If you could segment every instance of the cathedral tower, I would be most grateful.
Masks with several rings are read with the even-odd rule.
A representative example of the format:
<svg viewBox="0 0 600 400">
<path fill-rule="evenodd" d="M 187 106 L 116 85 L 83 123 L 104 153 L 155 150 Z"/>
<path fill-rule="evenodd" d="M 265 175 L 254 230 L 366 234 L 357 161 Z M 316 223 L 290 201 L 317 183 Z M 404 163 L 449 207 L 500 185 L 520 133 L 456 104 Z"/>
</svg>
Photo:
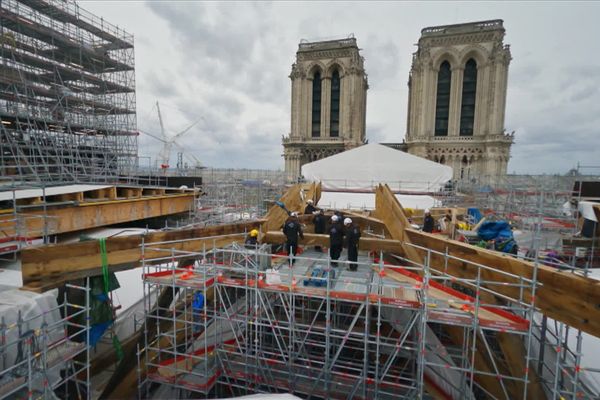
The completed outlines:
<svg viewBox="0 0 600 400">
<path fill-rule="evenodd" d="M 508 70 L 511 57 L 509 46 L 502 43 L 505 33 L 502 20 L 486 21 L 425 28 L 421 32 L 417 50 L 414 54 L 409 80 L 409 98 L 406 141 L 409 153 L 451 166 L 454 170 L 454 179 L 482 180 L 491 179 L 506 174 L 513 136 L 505 133 L 504 126 Z"/>
<path fill-rule="evenodd" d="M 301 165 L 359 146 L 365 142 L 366 94 L 368 87 L 367 76 L 364 69 L 364 58 L 360 55 L 355 38 L 316 42 L 300 42 L 290 76 L 292 87 L 291 116 L 291 132 L 288 137 L 283 138 L 285 170 L 290 179 L 295 179 L 300 175 Z"/>
</svg>

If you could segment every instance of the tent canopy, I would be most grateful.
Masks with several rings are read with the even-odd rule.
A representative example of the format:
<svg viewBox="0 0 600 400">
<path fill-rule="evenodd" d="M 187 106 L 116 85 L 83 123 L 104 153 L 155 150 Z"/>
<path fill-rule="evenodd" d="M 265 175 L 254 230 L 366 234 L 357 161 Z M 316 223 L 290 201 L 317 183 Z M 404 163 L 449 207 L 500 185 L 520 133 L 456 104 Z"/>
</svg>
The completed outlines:
<svg viewBox="0 0 600 400">
<path fill-rule="evenodd" d="M 302 167 L 302 174 L 306 181 L 320 181 L 325 190 L 358 191 L 371 191 L 373 187 L 380 183 L 387 183 L 394 192 L 438 192 L 452 178 L 453 172 L 451 167 L 443 165 L 378 144 L 367 144 L 314 162 L 306 164 Z"/>
<path fill-rule="evenodd" d="M 371 210 L 375 209 L 375 193 L 339 192 L 341 191 L 331 192 L 323 191 L 318 204 L 321 207 L 337 209 L 343 208 L 344 209 Z M 404 208 L 423 209 L 442 206 L 441 202 L 428 195 L 418 195 L 394 194 Z"/>
</svg>

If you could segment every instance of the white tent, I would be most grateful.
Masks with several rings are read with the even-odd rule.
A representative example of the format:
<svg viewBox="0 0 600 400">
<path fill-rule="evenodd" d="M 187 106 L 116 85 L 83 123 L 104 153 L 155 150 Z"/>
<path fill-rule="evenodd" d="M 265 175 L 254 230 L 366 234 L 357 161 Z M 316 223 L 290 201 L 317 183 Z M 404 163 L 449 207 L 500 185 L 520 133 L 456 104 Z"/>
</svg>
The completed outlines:
<svg viewBox="0 0 600 400">
<path fill-rule="evenodd" d="M 323 191 L 318 204 L 320 208 L 341 209 L 350 209 L 371 210 L 375 209 L 375 193 L 370 193 L 342 192 L 338 191 L 332 192 Z M 396 194 L 395 196 L 404 208 L 423 209 L 443 206 L 441 202 L 428 195 L 416 195 Z"/>
<path fill-rule="evenodd" d="M 302 168 L 302 175 L 306 181 L 321 181 L 325 190 L 360 191 L 369 191 L 379 183 L 387 183 L 394 192 L 437 192 L 452 178 L 453 172 L 451 167 L 443 165 L 378 144 L 368 144 L 311 163 L 305 164 Z"/>
</svg>

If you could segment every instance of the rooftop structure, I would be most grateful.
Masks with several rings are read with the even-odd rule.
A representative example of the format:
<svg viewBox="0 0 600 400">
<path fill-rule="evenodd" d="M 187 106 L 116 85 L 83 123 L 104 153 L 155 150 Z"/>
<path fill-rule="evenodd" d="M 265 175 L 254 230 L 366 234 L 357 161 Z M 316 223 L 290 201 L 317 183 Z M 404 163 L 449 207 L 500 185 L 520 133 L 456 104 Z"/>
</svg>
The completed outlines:
<svg viewBox="0 0 600 400">
<path fill-rule="evenodd" d="M 68 182 L 80 181 L 93 182 L 110 182 L 133 173 L 137 165 L 137 143 L 133 36 L 117 27 L 79 7 L 74 1 L 40 0 L 7 0 L 0 3 L 0 173 L 3 179 L 15 182 L 23 181 Z"/>
</svg>

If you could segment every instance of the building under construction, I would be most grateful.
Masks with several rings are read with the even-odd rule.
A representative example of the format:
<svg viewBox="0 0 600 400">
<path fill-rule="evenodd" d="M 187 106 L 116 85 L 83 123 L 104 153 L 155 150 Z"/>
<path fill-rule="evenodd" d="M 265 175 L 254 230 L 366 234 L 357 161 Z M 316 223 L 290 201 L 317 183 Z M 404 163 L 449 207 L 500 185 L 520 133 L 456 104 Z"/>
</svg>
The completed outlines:
<svg viewBox="0 0 600 400">
<path fill-rule="evenodd" d="M 100 182 L 116 181 L 119 176 L 128 176 L 135 172 L 137 160 L 137 140 L 133 36 L 119 28 L 82 9 L 74 1 L 4 0 L 0 3 L 0 119 L 0 174 L 3 179 L 21 181 L 71 182 L 75 181 Z"/>
<path fill-rule="evenodd" d="M 596 223 L 590 238 L 574 237 L 582 222 L 578 214 L 560 208 L 567 201 L 583 202 L 582 183 L 575 192 L 571 180 L 533 177 L 496 180 L 493 188 L 474 182 L 459 188 L 446 185 L 453 176 L 450 166 L 367 144 L 341 154 L 345 164 L 328 157 L 323 170 L 349 171 L 353 179 L 313 178 L 310 182 L 284 185 L 284 172 L 252 170 L 202 170 L 202 188 L 178 184 L 172 189 L 148 175 L 146 187 L 131 184 L 137 162 L 133 36 L 82 9 L 72 0 L 0 0 L 1 63 L 0 80 L 1 175 L 6 182 L 0 199 L 0 399 L 99 399 L 228 398 L 255 394 L 316 399 L 600 399 L 600 379 L 597 356 L 600 345 L 600 280 L 592 267 L 600 232 Z M 303 214 L 309 199 L 324 212 L 325 219 L 340 211 L 362 229 L 356 270 L 350 270 L 346 249 L 339 260 L 331 259 L 329 235 L 314 232 L 313 215 L 299 215 L 305 231 L 296 256 L 288 256 L 281 227 L 292 211 Z M 478 229 L 485 220 L 509 220 L 522 233 L 519 251 L 508 253 L 478 242 Z M 427 207 L 438 222 L 448 216 L 447 226 L 428 234 L 421 229 Z M 590 219 L 600 219 L 600 206 L 592 203 Z M 481 32 L 498 29 L 498 21 L 484 25 Z M 338 76 L 343 65 L 333 65 L 331 73 Z M 377 160 L 377 165 L 363 165 L 363 159 Z M 481 210 L 483 218 L 473 219 L 473 210 Z M 369 175 L 358 181 L 358 169 Z M 325 133 L 335 126 L 323 123 Z M 354 71 L 363 80 L 363 68 Z"/>
</svg>

